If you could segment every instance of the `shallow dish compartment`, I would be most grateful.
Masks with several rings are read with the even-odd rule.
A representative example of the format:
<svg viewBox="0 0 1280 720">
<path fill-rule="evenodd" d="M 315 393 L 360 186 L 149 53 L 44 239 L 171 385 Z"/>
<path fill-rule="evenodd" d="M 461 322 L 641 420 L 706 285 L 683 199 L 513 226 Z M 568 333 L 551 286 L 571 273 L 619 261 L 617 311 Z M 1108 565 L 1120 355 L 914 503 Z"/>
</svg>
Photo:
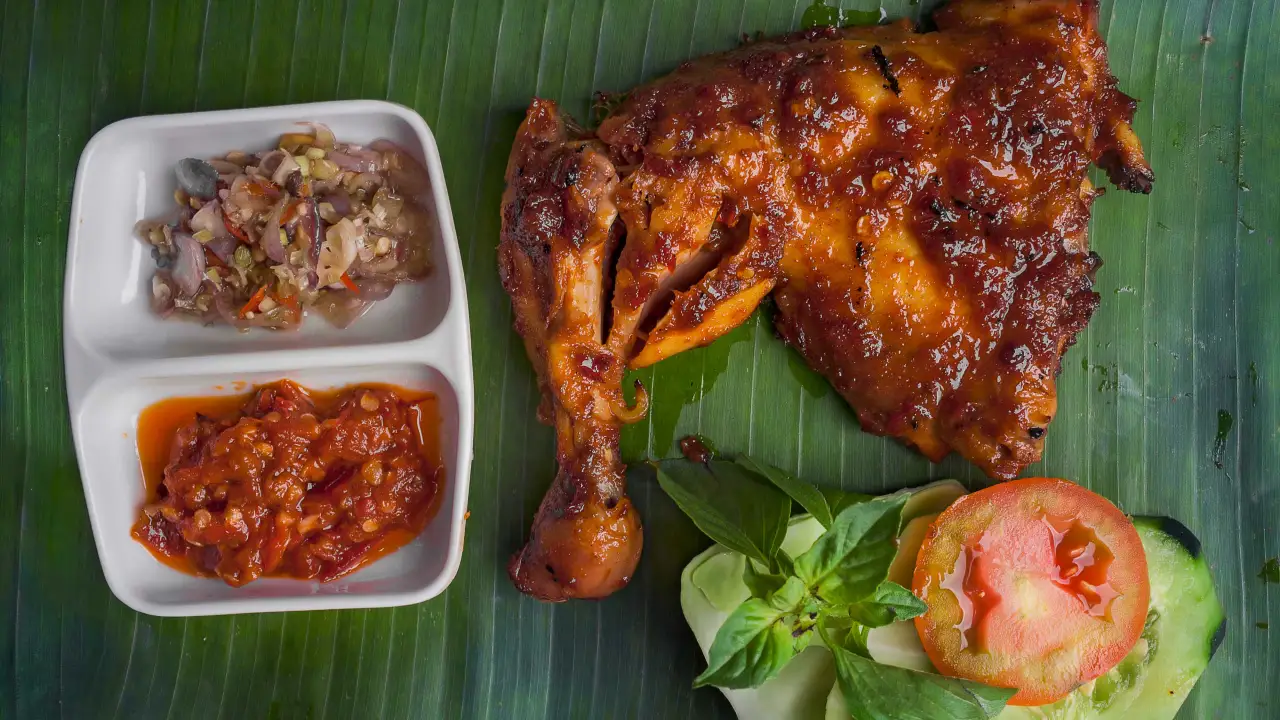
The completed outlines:
<svg viewBox="0 0 1280 720">
<path fill-rule="evenodd" d="M 136 610 L 161 617 L 392 606 L 420 602 L 440 594 L 455 576 L 461 560 L 473 439 L 474 397 L 466 291 L 448 198 L 434 140 L 424 122 L 410 109 L 381 101 L 351 101 L 130 119 L 105 128 L 87 145 L 79 166 L 72 206 L 63 312 L 64 361 L 72 427 L 92 528 L 106 580 L 117 597 Z M 433 516 L 417 539 L 352 574 L 329 583 L 268 577 L 234 589 L 218 579 L 188 575 L 159 562 L 130 532 L 146 496 L 135 436 L 142 409 L 164 398 L 236 394 L 285 377 L 315 391 L 376 382 L 429 391 L 439 396 L 441 458 L 446 473 Z M 422 160 L 432 184 L 429 208 L 436 221 L 431 274 L 421 282 L 403 284 L 346 330 L 338 330 L 313 314 L 299 331 L 237 330 L 157 317 L 150 309 L 151 256 L 132 228 L 139 219 L 163 215 L 172 205 L 175 160 L 265 147 L 304 120 L 326 123 L 340 140 L 365 143 L 380 138 L 392 140 Z"/>
<path fill-rule="evenodd" d="M 354 101 L 127 119 L 104 128 L 87 144 L 78 168 L 69 242 L 66 299 L 68 331 L 89 351 L 114 360 L 174 357 L 257 350 L 346 346 L 411 340 L 431 333 L 439 324 L 454 292 L 450 279 L 459 260 L 436 146 L 423 120 L 409 109 L 386 102 Z M 203 326 L 196 322 L 161 318 L 150 310 L 151 280 L 156 268 L 148 246 L 135 235 L 134 226 L 141 220 L 165 217 L 174 212 L 175 162 L 185 157 L 207 158 L 235 150 L 254 152 L 272 146 L 280 134 L 302 130 L 301 120 L 326 123 L 341 141 L 366 144 L 378 139 L 390 139 L 413 155 L 428 170 L 433 196 L 424 200 L 437 223 L 430 248 L 433 270 L 423 281 L 398 284 L 393 293 L 346 329 L 337 329 L 312 312 L 298 331 L 241 333 L 229 326 Z"/>
<path fill-rule="evenodd" d="M 460 558 L 466 487 L 457 478 L 468 469 L 469 458 L 461 454 L 463 420 L 458 395 L 443 374 L 423 365 L 393 364 L 358 367 L 329 367 L 287 372 L 272 371 L 187 376 L 123 378 L 98 384 L 81 405 L 74 422 L 81 456 L 86 495 L 106 579 L 117 597 L 135 609 L 155 615 L 188 615 L 398 605 L 424 600 L 441 592 L 456 572 Z M 293 379 L 308 389 L 324 390 L 365 383 L 384 383 L 432 392 L 439 398 L 441 458 L 446 470 L 434 516 L 415 540 L 355 573 L 329 583 L 288 579 L 264 578 L 235 589 L 217 579 L 192 576 L 160 563 L 129 533 L 146 495 L 136 445 L 137 418 L 144 408 L 164 398 L 245 394 L 255 384 L 264 384 L 283 378 Z"/>
</svg>

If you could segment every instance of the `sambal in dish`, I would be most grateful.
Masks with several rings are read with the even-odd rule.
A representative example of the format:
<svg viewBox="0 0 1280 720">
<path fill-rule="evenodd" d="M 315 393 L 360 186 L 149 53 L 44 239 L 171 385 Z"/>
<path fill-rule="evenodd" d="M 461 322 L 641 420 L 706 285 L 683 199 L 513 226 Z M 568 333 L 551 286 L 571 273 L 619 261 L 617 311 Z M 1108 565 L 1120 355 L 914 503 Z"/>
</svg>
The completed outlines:
<svg viewBox="0 0 1280 720">
<path fill-rule="evenodd" d="M 145 409 L 138 420 L 138 447 L 149 495 L 133 528 L 133 536 L 168 566 L 199 575 L 217 577 L 237 587 L 266 575 L 330 581 L 348 574 L 411 541 L 422 530 L 434 510 L 444 478 L 438 444 L 439 410 L 435 395 L 382 385 L 357 386 L 330 393 L 311 392 L 286 379 L 257 388 L 248 396 L 167 399 Z"/>
</svg>

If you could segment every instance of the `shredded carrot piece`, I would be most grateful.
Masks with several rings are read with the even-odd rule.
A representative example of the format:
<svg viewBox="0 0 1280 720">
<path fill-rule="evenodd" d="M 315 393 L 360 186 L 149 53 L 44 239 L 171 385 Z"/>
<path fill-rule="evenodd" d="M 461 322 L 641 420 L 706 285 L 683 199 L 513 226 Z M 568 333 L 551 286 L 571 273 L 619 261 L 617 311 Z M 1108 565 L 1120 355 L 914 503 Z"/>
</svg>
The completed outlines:
<svg viewBox="0 0 1280 720">
<path fill-rule="evenodd" d="M 248 313 L 256 310 L 266 295 L 267 289 L 265 285 L 258 288 L 245 305 L 241 309 L 239 313 L 239 317 L 245 317 Z"/>
<path fill-rule="evenodd" d="M 352 292 L 357 294 L 361 293 L 358 287 L 345 271 L 340 278 L 342 283 Z"/>
</svg>

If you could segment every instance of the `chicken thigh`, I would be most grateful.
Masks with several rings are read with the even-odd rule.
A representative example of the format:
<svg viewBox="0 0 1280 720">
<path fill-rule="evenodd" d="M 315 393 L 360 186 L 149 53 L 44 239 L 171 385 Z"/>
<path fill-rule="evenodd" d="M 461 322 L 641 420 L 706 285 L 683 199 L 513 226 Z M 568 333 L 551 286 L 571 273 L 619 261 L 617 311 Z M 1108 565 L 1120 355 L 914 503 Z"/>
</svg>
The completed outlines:
<svg viewBox="0 0 1280 720">
<path fill-rule="evenodd" d="M 604 596 L 626 584 L 642 545 L 639 519 L 626 497 L 617 441 L 621 425 L 643 414 L 644 392 L 632 408 L 622 400 L 622 373 L 711 341 L 746 320 L 764 297 L 773 293 L 778 331 L 854 408 L 864 431 L 898 438 L 937 462 L 953 449 L 997 479 L 1010 479 L 1041 455 L 1046 429 L 1057 411 L 1055 380 L 1064 354 L 1099 303 L 1091 283 L 1101 260 L 1088 249 L 1089 206 L 1100 193 L 1087 179 L 1090 164 L 1101 166 L 1120 189 L 1149 193 L 1153 176 L 1129 123 L 1136 104 L 1117 89 L 1097 27 L 1094 0 L 956 0 L 934 14 L 937 32 L 918 33 L 910 24 L 805 31 L 689 62 L 671 74 L 631 92 L 593 134 L 578 128 L 549 101 L 535 100 L 517 136 L 507 174 L 499 268 L 543 393 L 542 418 L 557 427 L 559 473 L 535 519 L 530 542 L 512 561 L 510 572 L 520 590 L 546 600 Z"/>
</svg>

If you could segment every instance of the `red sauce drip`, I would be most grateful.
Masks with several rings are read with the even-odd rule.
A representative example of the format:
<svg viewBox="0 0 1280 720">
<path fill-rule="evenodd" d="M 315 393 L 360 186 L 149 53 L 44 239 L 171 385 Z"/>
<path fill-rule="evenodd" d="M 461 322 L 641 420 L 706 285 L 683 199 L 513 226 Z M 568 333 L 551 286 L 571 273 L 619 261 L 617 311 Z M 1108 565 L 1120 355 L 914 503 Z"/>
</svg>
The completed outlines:
<svg viewBox="0 0 1280 720">
<path fill-rule="evenodd" d="M 960 633 L 960 651 L 971 647 L 980 648 L 984 646 L 981 636 L 982 620 L 998 601 L 1000 597 L 980 580 L 979 565 L 985 562 L 983 555 L 987 549 L 987 537 L 985 533 L 974 548 L 966 545 L 961 549 L 951 570 L 943 578 L 939 586 L 953 593 L 961 612 L 961 620 L 954 626 Z"/>
<path fill-rule="evenodd" d="M 1082 525 L 1077 519 L 1065 520 L 1053 518 L 1046 514 L 1042 518 L 1052 537 L 1055 555 L 1055 573 L 1052 578 L 1055 583 L 1071 592 L 1079 600 L 1090 615 L 1110 620 L 1110 610 L 1113 602 L 1119 595 L 1108 582 L 1108 570 L 1115 557 L 1107 546 L 1099 539 L 1094 531 Z"/>
</svg>

